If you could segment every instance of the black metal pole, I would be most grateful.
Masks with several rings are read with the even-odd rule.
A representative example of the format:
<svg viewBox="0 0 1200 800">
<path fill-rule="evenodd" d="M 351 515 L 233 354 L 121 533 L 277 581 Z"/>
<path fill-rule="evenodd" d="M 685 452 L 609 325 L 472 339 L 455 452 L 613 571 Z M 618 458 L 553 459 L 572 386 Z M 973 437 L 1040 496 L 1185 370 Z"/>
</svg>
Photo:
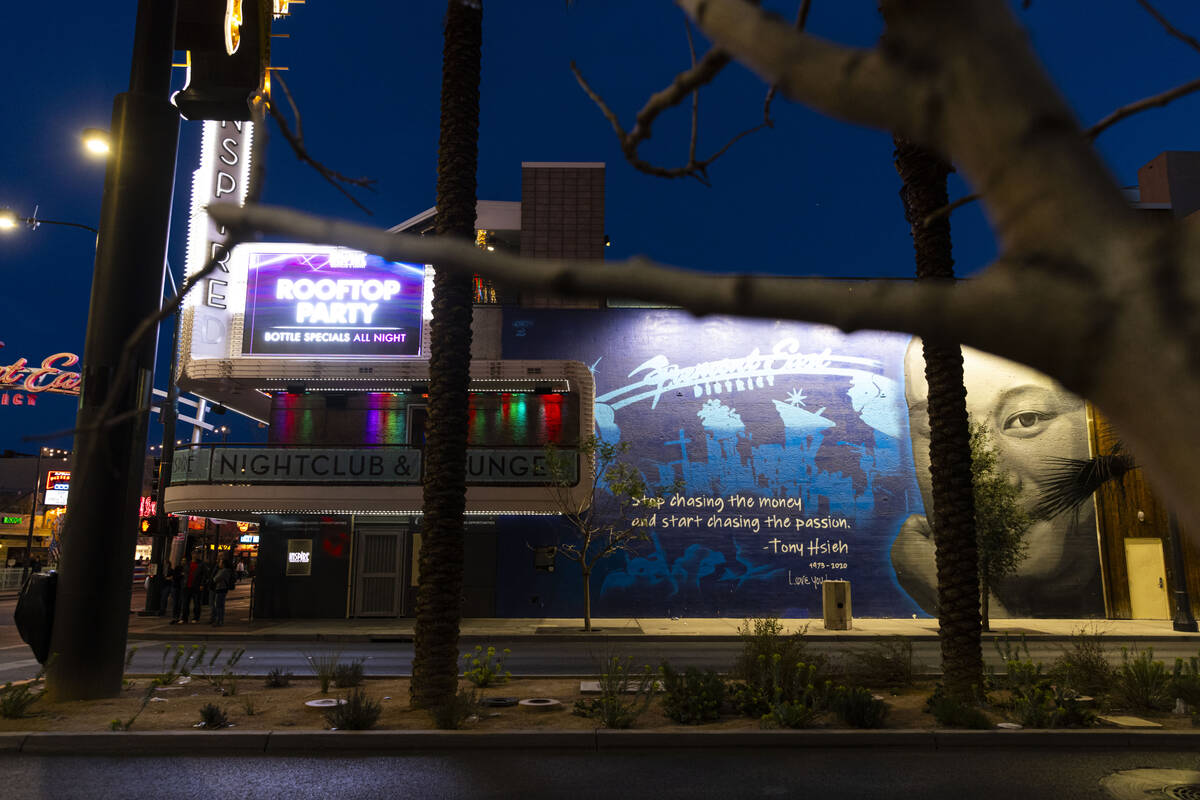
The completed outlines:
<svg viewBox="0 0 1200 800">
<path fill-rule="evenodd" d="M 180 115 L 169 101 L 177 0 L 138 0 L 129 90 L 115 98 L 112 125 L 114 150 L 106 173 L 83 365 L 83 380 L 77 417 L 76 454 L 60 568 L 47 685 L 52 697 L 63 700 L 111 697 L 120 694 L 132 592 L 133 558 L 157 336 L 146 336 L 127 352 L 127 343 L 136 328 L 159 309 L 170 216 Z M 120 373 L 123 358 L 131 359 L 132 368 Z"/>
<path fill-rule="evenodd" d="M 28 577 L 32 563 L 32 542 L 36 512 L 40 487 L 41 464 L 45 448 L 39 446 L 35 470 L 35 485 L 32 500 L 25 552 L 24 567 L 22 573 L 22 586 Z"/>
<path fill-rule="evenodd" d="M 170 544 L 173 540 L 174 530 L 168 532 L 168 517 L 165 508 L 165 492 L 171 480 L 175 442 L 178 398 L 178 387 L 175 382 L 178 360 L 178 344 L 180 317 L 176 313 L 174 331 L 172 339 L 172 355 L 167 386 L 167 396 L 161 405 L 160 418 L 163 428 L 163 441 L 161 451 L 161 466 L 155 500 L 156 535 L 152 542 L 151 563 L 157 566 L 148 586 L 144 610 L 145 614 L 158 614 L 161 609 L 163 581 L 170 558 Z"/>
<path fill-rule="evenodd" d="M 1190 597 L 1187 586 L 1187 577 L 1182 542 L 1177 517 L 1172 510 L 1168 514 L 1168 531 L 1172 560 L 1172 569 L 1174 573 L 1174 589 L 1173 593 L 1175 598 L 1173 620 L 1173 629 L 1177 631 L 1198 632 L 1197 621 L 1192 613 Z"/>
</svg>

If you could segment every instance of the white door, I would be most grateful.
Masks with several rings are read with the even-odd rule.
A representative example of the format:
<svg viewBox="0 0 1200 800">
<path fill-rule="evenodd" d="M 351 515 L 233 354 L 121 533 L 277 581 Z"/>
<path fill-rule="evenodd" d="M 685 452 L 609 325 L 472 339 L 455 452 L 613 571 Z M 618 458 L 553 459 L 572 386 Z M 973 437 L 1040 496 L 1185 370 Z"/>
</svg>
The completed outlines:
<svg viewBox="0 0 1200 800">
<path fill-rule="evenodd" d="M 1126 561 L 1131 605 L 1131 616 L 1135 619 L 1171 619 L 1166 581 L 1163 542 L 1160 538 L 1125 538 Z"/>
<path fill-rule="evenodd" d="M 355 616 L 369 616 L 394 617 L 400 615 L 403 596 L 404 530 L 401 526 L 368 525 L 356 527 L 357 566 L 356 573 Z"/>
</svg>

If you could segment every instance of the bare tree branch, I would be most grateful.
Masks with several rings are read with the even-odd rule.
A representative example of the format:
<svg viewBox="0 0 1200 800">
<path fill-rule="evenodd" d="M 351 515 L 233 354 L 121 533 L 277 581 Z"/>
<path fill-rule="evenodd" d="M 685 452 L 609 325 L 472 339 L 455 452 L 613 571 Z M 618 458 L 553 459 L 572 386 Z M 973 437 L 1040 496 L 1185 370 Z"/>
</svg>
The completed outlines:
<svg viewBox="0 0 1200 800">
<path fill-rule="evenodd" d="M 1137 0 L 1137 2 L 1163 26 L 1169 35 L 1174 36 L 1187 44 L 1194 49 L 1200 52 L 1200 41 L 1193 37 L 1179 30 L 1147 0 Z"/>
<path fill-rule="evenodd" d="M 1162 107 L 1179 98 L 1200 90 L 1200 79 L 1195 79 L 1159 94 L 1140 100 L 1117 109 L 1085 131 L 1085 138 L 1091 140 L 1105 130 L 1118 122 L 1143 111 L 1154 108 Z"/>
<path fill-rule="evenodd" d="M 300 161 L 309 165 L 356 206 L 366 214 L 373 215 L 372 211 L 355 197 L 345 186 L 353 186 L 375 191 L 376 180 L 368 177 L 351 178 L 329 167 L 312 157 L 308 151 L 303 138 L 301 114 L 283 78 L 277 74 L 272 79 L 282 90 L 296 120 L 296 130 L 292 131 L 287 121 L 274 100 L 268 100 L 266 106 L 271 116 L 275 120 L 284 136 Z"/>
<path fill-rule="evenodd" d="M 773 100 L 778 88 L 777 84 L 771 84 L 768 89 L 764 102 L 763 115 L 763 124 L 769 127 L 773 127 L 773 122 L 770 117 L 770 108 Z M 811 0 L 802 0 L 801 4 L 798 10 L 797 16 L 794 27 L 798 32 L 802 32 L 806 26 L 807 17 L 811 9 Z"/>
<path fill-rule="evenodd" d="M 707 168 L 740 139 L 765 127 L 771 127 L 768 108 L 764 109 L 764 122 L 737 134 L 711 156 L 697 161 L 699 89 L 713 80 L 730 61 L 729 55 L 714 47 L 697 63 L 691 28 L 684 23 L 691 59 L 691 68 L 677 75 L 670 86 L 652 95 L 637 114 L 634 127 L 626 133 L 617 115 L 585 78 L 576 64 L 571 62 L 571 69 L 581 87 L 601 111 L 614 129 L 626 160 L 638 170 L 659 177 L 669 178 L 692 177 L 708 187 Z M 653 126 L 659 115 L 683 101 L 690 94 L 692 98 L 692 114 L 688 161 L 683 166 L 670 168 L 653 165 L 640 157 L 637 152 L 641 143 L 651 138 Z"/>
</svg>

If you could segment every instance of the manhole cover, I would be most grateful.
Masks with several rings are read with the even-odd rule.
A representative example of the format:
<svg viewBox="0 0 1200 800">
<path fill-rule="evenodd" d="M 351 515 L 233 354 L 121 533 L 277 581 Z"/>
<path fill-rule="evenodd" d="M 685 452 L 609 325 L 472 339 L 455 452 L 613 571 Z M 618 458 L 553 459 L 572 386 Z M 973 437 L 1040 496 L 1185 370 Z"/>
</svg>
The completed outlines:
<svg viewBox="0 0 1200 800">
<path fill-rule="evenodd" d="M 1101 780 L 1100 784 L 1114 800 L 1145 800 L 1149 798 L 1171 798 L 1171 800 L 1200 800 L 1200 772 L 1191 770 L 1149 769 L 1137 769 L 1114 773 Z"/>
</svg>

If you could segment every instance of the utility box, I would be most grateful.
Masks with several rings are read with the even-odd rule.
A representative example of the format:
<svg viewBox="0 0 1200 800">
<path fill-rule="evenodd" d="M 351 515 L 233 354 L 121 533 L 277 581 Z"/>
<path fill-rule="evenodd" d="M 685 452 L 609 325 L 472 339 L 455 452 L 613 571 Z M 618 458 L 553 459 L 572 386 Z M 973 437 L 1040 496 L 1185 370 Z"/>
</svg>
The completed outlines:
<svg viewBox="0 0 1200 800">
<path fill-rule="evenodd" d="M 826 581 L 822 582 L 823 613 L 825 630 L 848 630 L 852 628 L 852 621 L 850 587 L 850 582 L 842 580 Z"/>
</svg>

